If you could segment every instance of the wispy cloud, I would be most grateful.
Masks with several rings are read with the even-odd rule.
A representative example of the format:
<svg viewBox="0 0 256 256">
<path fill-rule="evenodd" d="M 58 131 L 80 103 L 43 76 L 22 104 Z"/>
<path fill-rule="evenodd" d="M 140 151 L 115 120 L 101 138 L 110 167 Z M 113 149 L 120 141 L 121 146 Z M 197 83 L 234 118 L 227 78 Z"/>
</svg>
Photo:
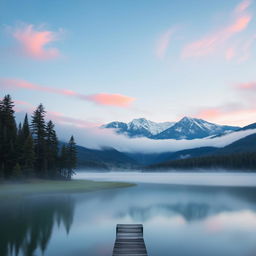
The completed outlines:
<svg viewBox="0 0 256 256">
<path fill-rule="evenodd" d="M 248 91 L 255 90 L 256 92 L 256 82 L 253 81 L 253 82 L 240 83 L 235 85 L 236 88 L 240 90 L 244 90 Z"/>
<path fill-rule="evenodd" d="M 227 105 L 212 107 L 199 109 L 195 116 L 198 118 L 200 118 L 214 122 L 225 124 L 234 125 L 247 125 L 247 124 L 256 122 L 255 116 L 256 114 L 256 106 L 254 106 L 250 104 L 225 104 Z"/>
<path fill-rule="evenodd" d="M 232 13 L 232 22 L 205 36 L 200 39 L 186 45 L 182 52 L 182 58 L 196 57 L 200 57 L 209 55 L 213 54 L 220 49 L 226 48 L 226 42 L 230 39 L 235 35 L 241 32 L 247 28 L 249 24 L 252 19 L 252 15 L 246 12 L 252 2 L 245 0 L 239 4 Z M 230 59 L 234 56 L 230 49 L 226 51 L 226 58 Z"/>
<path fill-rule="evenodd" d="M 58 49 L 50 46 L 51 43 L 60 39 L 60 32 L 56 32 L 48 30 L 46 30 L 41 27 L 37 28 L 32 24 L 23 24 L 15 28 L 10 30 L 14 39 L 15 38 L 19 45 L 19 49 L 24 56 L 35 59 L 40 60 L 46 60 L 55 58 L 60 56 L 60 53 Z"/>
<path fill-rule="evenodd" d="M 162 34 L 157 43 L 156 52 L 156 56 L 160 59 L 164 59 L 165 56 L 170 43 L 171 39 L 173 35 L 177 30 L 177 28 L 176 27 L 172 27 L 170 28 Z"/>
<path fill-rule="evenodd" d="M 239 14 L 243 12 L 251 5 L 252 1 L 250 0 L 245 0 L 243 1 L 237 5 L 235 9 L 235 13 L 238 13 Z"/>
<path fill-rule="evenodd" d="M 125 107 L 129 106 L 135 99 L 124 95 L 119 94 L 115 94 L 99 93 L 100 94 L 96 94 L 87 96 L 87 100 L 103 105 L 112 105 L 116 106 Z"/>
<path fill-rule="evenodd" d="M 99 127 L 103 124 L 101 123 L 91 122 L 83 119 L 67 116 L 64 114 L 59 112 L 53 111 L 46 109 L 47 113 L 47 117 L 46 115 L 47 120 L 52 120 L 57 123 L 59 124 L 66 125 L 70 125 L 74 126 L 78 128 L 90 128 Z M 15 111 L 19 114 L 29 113 L 31 115 L 37 107 L 28 102 L 20 100 L 14 100 L 15 107 Z"/>
<path fill-rule="evenodd" d="M 42 92 L 51 93 L 73 97 L 78 99 L 92 102 L 99 105 L 109 106 L 122 107 L 127 107 L 136 99 L 131 97 L 119 94 L 115 94 L 101 93 L 89 95 L 78 93 L 74 91 L 71 90 L 61 89 L 51 87 L 47 87 L 28 82 L 24 80 L 12 79 L 0 78 L 0 86 L 2 87 L 15 89 L 16 88 L 20 88 L 30 90 L 40 91 Z"/>
</svg>

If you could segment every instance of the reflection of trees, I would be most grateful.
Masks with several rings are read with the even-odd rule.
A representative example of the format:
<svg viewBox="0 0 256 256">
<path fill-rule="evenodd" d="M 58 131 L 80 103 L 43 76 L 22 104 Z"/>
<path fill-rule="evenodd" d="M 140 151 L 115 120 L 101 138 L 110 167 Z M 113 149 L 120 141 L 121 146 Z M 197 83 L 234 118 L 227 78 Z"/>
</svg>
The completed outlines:
<svg viewBox="0 0 256 256">
<path fill-rule="evenodd" d="M 210 207 L 208 204 L 202 203 L 189 203 L 185 204 L 179 203 L 175 203 L 177 204 L 159 204 L 161 205 L 155 204 L 157 205 L 141 208 L 143 207 L 132 207 L 128 212 L 128 213 L 133 220 L 138 221 L 145 221 L 159 214 L 167 216 L 173 216 L 177 214 L 181 215 L 182 216 L 188 221 L 193 221 L 203 219 L 210 215 Z M 126 213 L 125 214 L 121 214 L 121 215 L 125 215 Z"/>
<path fill-rule="evenodd" d="M 74 211 L 74 200 L 68 196 L 50 197 L 33 198 L 21 200 L 12 200 L 9 202 L 2 202 L 0 209 L 0 256 L 11 255 L 18 255 L 18 253 L 22 251 L 22 255 L 33 256 L 36 250 L 41 250 L 42 254 L 46 249 L 51 236 L 52 231 L 55 223 L 60 226 L 62 222 L 68 234 L 72 224 Z"/>
</svg>

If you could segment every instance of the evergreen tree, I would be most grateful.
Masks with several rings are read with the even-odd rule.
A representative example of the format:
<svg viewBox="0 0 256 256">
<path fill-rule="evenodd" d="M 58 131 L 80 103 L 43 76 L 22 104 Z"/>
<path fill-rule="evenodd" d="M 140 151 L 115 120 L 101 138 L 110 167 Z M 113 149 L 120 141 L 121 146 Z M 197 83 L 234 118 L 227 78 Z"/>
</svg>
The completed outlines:
<svg viewBox="0 0 256 256">
<path fill-rule="evenodd" d="M 47 123 L 46 130 L 46 150 L 48 167 L 49 173 L 49 177 L 56 177 L 57 175 L 57 170 L 58 162 L 57 164 L 58 158 L 58 141 L 56 133 L 54 129 L 54 125 L 51 120 Z"/>
<path fill-rule="evenodd" d="M 40 104 L 36 110 L 34 112 L 32 116 L 32 121 L 31 125 L 33 137 L 34 138 L 35 156 L 35 168 L 38 176 L 41 177 L 46 177 L 47 175 L 47 168 L 46 147 L 46 133 L 45 116 L 45 112 L 44 108 L 42 104 Z"/>
<path fill-rule="evenodd" d="M 73 136 L 71 136 L 71 137 L 68 144 L 67 149 L 67 174 L 66 178 L 69 179 L 71 179 L 72 175 L 75 174 L 75 170 L 77 161 L 77 155 L 76 144 Z"/>
<path fill-rule="evenodd" d="M 34 153 L 34 149 L 33 140 L 30 131 L 27 114 L 26 113 L 22 127 L 21 124 L 19 125 L 17 143 L 17 147 L 19 151 L 19 163 L 22 171 L 25 176 L 27 177 L 31 175 L 33 171 L 34 157 L 35 159 Z"/>
<path fill-rule="evenodd" d="M 34 166 L 35 158 L 34 145 L 32 135 L 29 135 L 26 139 L 26 140 L 23 147 L 22 164 L 23 164 L 22 167 L 24 174 L 27 177 L 32 176 L 34 173 Z"/>
<path fill-rule="evenodd" d="M 22 127 L 21 123 L 19 123 L 17 132 L 16 147 L 17 151 L 16 149 L 17 164 L 18 163 L 20 164 L 20 168 L 22 165 L 21 160 L 23 152 L 24 139 L 23 136 L 22 131 Z"/>
<path fill-rule="evenodd" d="M 60 177 L 65 178 L 67 177 L 67 167 L 68 163 L 67 159 L 68 155 L 67 147 L 64 143 L 61 148 L 61 150 L 59 160 L 59 171 Z"/>
<path fill-rule="evenodd" d="M 26 113 L 23 124 L 22 128 L 22 132 L 25 139 L 25 140 L 31 135 L 29 125 L 27 113 Z"/>
<path fill-rule="evenodd" d="M 0 167 L 3 173 L 4 173 L 4 177 L 7 178 L 11 176 L 12 175 L 12 171 L 17 161 L 16 143 L 17 133 L 17 129 L 14 114 L 14 109 L 13 111 L 14 104 L 10 96 L 11 95 L 6 95 L 0 103 Z"/>
</svg>

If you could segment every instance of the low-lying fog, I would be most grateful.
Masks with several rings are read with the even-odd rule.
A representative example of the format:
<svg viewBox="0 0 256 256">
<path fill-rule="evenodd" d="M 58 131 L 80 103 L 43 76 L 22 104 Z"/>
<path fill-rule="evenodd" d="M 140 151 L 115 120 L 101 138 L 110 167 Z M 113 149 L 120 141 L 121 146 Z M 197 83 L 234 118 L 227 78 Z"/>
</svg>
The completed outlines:
<svg viewBox="0 0 256 256">
<path fill-rule="evenodd" d="M 74 177 L 74 179 L 85 179 L 99 181 L 119 181 L 123 182 L 144 183 L 170 184 L 185 185 L 195 185 L 218 186 L 245 186 L 249 187 L 252 186 L 256 186 L 256 173 L 234 173 L 220 172 L 217 169 L 218 173 L 212 173 L 206 172 L 202 173 L 180 172 L 156 172 L 152 173 L 138 172 L 97 172 L 79 171 Z"/>
<path fill-rule="evenodd" d="M 187 139 L 179 140 L 170 139 L 162 140 L 155 140 L 141 137 L 137 138 L 129 138 L 124 135 L 117 134 L 111 129 L 103 129 L 95 127 L 91 128 L 83 128 L 74 126 L 64 125 L 58 125 L 57 130 L 58 134 L 60 134 L 60 139 L 64 141 L 71 135 L 69 134 L 74 134 L 77 144 L 89 148 L 96 149 L 100 149 L 103 147 L 112 147 L 122 152 L 154 153 L 169 152 L 173 152 L 185 149 L 189 149 L 199 147 L 205 147 L 209 146 L 216 147 L 223 147 L 235 141 L 252 134 L 256 133 L 256 129 L 253 129 L 235 132 L 218 137 L 214 138 L 209 138 L 209 137 L 201 139 L 185 140 Z"/>
</svg>

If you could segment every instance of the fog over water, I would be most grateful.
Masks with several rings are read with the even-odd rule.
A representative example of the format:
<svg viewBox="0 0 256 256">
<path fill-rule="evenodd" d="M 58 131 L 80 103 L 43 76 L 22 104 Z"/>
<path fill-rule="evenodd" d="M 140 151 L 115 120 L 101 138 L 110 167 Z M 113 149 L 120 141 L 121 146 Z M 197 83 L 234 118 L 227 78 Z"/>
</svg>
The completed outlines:
<svg viewBox="0 0 256 256">
<path fill-rule="evenodd" d="M 212 172 L 214 173 L 206 172 L 157 172 L 149 173 L 136 171 L 138 172 L 87 172 L 79 171 L 74 177 L 74 179 L 86 179 L 98 181 L 119 181 L 139 183 L 153 183 L 162 184 L 185 185 L 194 185 L 217 186 L 256 186 L 256 173 L 242 173 L 220 172 L 217 170 L 219 172 Z"/>
</svg>

